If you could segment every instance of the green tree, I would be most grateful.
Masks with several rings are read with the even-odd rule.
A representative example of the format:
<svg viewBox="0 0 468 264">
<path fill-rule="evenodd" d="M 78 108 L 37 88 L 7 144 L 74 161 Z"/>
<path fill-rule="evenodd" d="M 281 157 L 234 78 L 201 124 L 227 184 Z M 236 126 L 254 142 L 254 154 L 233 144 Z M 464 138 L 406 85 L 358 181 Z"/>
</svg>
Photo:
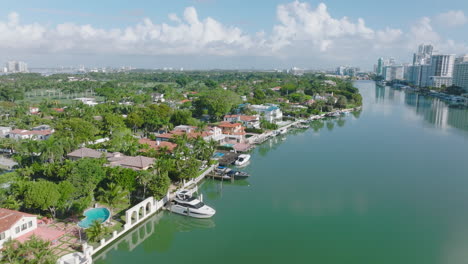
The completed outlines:
<svg viewBox="0 0 468 264">
<path fill-rule="evenodd" d="M 194 103 L 197 113 L 200 115 L 206 110 L 208 114 L 212 116 L 216 120 L 220 120 L 223 116 L 231 111 L 233 107 L 241 103 L 240 96 L 233 92 L 228 90 L 216 89 L 202 94 Z"/>
<path fill-rule="evenodd" d="M 58 204 L 60 197 L 60 193 L 56 184 L 52 182 L 46 181 L 40 181 L 36 182 L 31 182 L 29 183 L 24 195 L 24 205 L 28 208 L 35 209 L 48 210 L 51 214 L 54 219 L 56 216 L 56 208 Z"/>
<path fill-rule="evenodd" d="M 99 131 L 93 124 L 89 122 L 79 118 L 72 118 L 68 119 L 64 119 L 57 124 L 56 129 L 56 137 L 69 138 L 80 144 L 81 143 L 86 143 L 93 140 L 95 136 Z"/>
</svg>

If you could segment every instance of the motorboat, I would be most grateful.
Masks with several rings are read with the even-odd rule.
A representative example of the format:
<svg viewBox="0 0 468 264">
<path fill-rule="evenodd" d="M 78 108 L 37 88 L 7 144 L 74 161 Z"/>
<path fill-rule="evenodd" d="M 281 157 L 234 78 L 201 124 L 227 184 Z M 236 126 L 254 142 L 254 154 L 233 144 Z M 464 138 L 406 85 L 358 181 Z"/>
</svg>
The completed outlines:
<svg viewBox="0 0 468 264">
<path fill-rule="evenodd" d="M 214 171 L 216 175 L 223 179 L 225 179 L 230 180 L 234 178 L 235 180 L 244 179 L 250 176 L 248 173 L 221 166 L 218 166 Z"/>
<path fill-rule="evenodd" d="M 242 166 L 246 165 L 249 161 L 251 156 L 248 154 L 241 154 L 234 163 L 234 165 L 238 166 Z"/>
<path fill-rule="evenodd" d="M 245 172 L 234 170 L 230 170 L 226 175 L 230 177 L 230 178 L 234 177 L 234 179 L 244 179 L 250 176 L 251 175 Z"/>
<path fill-rule="evenodd" d="M 188 190 L 184 190 L 177 192 L 175 197 L 171 203 L 170 208 L 169 208 L 171 212 L 192 217 L 197 218 L 209 218 L 213 216 L 216 212 L 214 209 L 206 205 L 201 201 L 195 197 L 192 196 Z"/>
</svg>

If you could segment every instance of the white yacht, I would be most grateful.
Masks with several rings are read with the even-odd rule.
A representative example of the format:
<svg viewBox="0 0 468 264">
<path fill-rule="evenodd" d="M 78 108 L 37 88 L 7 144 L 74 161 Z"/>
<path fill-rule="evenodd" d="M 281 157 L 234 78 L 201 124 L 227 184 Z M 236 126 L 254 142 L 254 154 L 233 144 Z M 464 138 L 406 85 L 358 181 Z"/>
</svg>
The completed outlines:
<svg viewBox="0 0 468 264">
<path fill-rule="evenodd" d="M 170 211 L 175 213 L 192 217 L 197 218 L 209 218 L 213 216 L 216 212 L 213 208 L 209 207 L 199 200 L 191 195 L 187 190 L 182 190 L 176 194 L 176 196 L 172 202 L 170 206 Z"/>
<path fill-rule="evenodd" d="M 234 163 L 234 165 L 238 166 L 242 166 L 246 165 L 249 161 L 251 156 L 248 154 L 241 154 Z"/>
</svg>

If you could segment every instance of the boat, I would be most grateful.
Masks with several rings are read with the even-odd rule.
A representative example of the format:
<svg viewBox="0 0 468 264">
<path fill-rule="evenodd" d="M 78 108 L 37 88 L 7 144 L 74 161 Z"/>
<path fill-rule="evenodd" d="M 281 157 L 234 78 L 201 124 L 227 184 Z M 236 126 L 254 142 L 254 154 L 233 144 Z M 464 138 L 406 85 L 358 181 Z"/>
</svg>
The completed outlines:
<svg viewBox="0 0 468 264">
<path fill-rule="evenodd" d="M 177 193 L 171 204 L 169 209 L 171 212 L 196 218 L 209 218 L 213 216 L 216 212 L 214 209 L 206 205 L 198 199 L 192 196 L 188 190 L 182 190 Z"/>
<path fill-rule="evenodd" d="M 283 129 L 278 132 L 282 135 L 283 135 L 287 133 L 287 129 Z"/>
<path fill-rule="evenodd" d="M 251 175 L 245 172 L 234 170 L 230 170 L 226 175 L 230 177 L 230 178 L 234 177 L 234 179 L 244 179 L 250 176 Z"/>
<path fill-rule="evenodd" d="M 241 154 L 234 163 L 234 165 L 239 166 L 243 166 L 247 164 L 250 159 L 251 156 L 248 154 Z"/>
</svg>

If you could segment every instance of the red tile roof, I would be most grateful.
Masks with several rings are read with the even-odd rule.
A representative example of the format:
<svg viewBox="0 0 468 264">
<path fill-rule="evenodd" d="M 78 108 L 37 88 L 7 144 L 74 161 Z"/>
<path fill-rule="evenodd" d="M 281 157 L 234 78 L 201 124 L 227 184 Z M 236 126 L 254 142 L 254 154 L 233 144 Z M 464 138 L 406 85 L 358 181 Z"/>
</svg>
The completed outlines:
<svg viewBox="0 0 468 264">
<path fill-rule="evenodd" d="M 234 128 L 242 125 L 239 123 L 233 123 L 222 121 L 224 122 L 220 122 L 220 124 L 218 126 L 222 128 L 224 127 L 225 128 Z"/>
<path fill-rule="evenodd" d="M 27 135 L 49 135 L 53 133 L 53 131 L 51 130 L 31 130 L 33 131 L 20 129 L 15 129 L 10 132 L 10 133 L 14 134 Z"/>
<path fill-rule="evenodd" d="M 166 147 L 170 153 L 171 152 L 172 152 L 177 145 L 177 144 L 171 142 L 163 141 L 156 141 L 145 138 L 143 138 L 139 140 L 140 145 L 141 144 L 147 144 L 149 147 L 150 148 L 157 150 L 162 149 L 160 148 Z"/>
<path fill-rule="evenodd" d="M 35 215 L 33 215 L 17 211 L 7 209 L 3 208 L 0 208 L 0 233 L 10 229 L 17 222 L 24 217 L 35 217 Z"/>
</svg>

